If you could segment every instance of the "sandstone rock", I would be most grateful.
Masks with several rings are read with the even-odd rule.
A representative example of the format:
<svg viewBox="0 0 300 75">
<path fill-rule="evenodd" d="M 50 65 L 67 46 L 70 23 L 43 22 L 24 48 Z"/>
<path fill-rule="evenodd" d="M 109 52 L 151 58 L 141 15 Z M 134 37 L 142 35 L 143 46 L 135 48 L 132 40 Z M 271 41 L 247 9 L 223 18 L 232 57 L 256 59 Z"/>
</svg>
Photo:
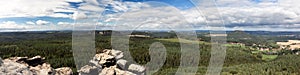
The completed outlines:
<svg viewBox="0 0 300 75">
<path fill-rule="evenodd" d="M 117 68 L 115 69 L 116 75 L 138 75 L 131 72 L 122 70 L 121 70 Z"/>
<path fill-rule="evenodd" d="M 29 60 L 42 59 L 42 60 L 46 59 L 40 56 L 34 56 L 36 57 L 28 58 L 28 60 Z"/>
<path fill-rule="evenodd" d="M 38 75 L 54 75 L 55 74 L 55 70 L 49 65 L 51 64 L 48 64 L 44 63 L 44 64 L 33 67 L 30 67 L 30 71 L 34 72 L 33 73 L 33 74 Z"/>
<path fill-rule="evenodd" d="M 126 65 L 127 61 L 123 59 L 121 59 L 117 61 L 117 65 L 122 69 L 125 69 L 126 67 Z"/>
<path fill-rule="evenodd" d="M 63 68 L 58 68 L 54 70 L 56 71 L 55 75 L 73 75 L 72 69 L 68 67 L 61 67 Z"/>
<path fill-rule="evenodd" d="M 101 71 L 99 75 L 115 75 L 116 74 L 115 71 L 116 66 L 112 66 L 112 67 L 105 68 Z"/>
<path fill-rule="evenodd" d="M 112 51 L 108 49 L 104 49 L 106 50 L 103 50 L 104 55 L 105 54 L 108 54 Z"/>
<path fill-rule="evenodd" d="M 89 60 L 90 64 L 83 67 L 78 71 L 79 73 L 79 75 L 140 75 L 144 73 L 145 72 L 145 68 L 142 66 L 133 64 L 129 66 L 131 67 L 129 68 L 127 68 L 129 63 L 125 60 L 120 58 L 123 58 L 123 52 L 116 50 L 112 50 L 104 49 L 102 53 L 96 54 L 90 61 Z M 94 72 L 96 73 L 93 73 Z M 94 74 L 91 74 L 92 73 Z"/>
<path fill-rule="evenodd" d="M 116 50 L 112 49 L 114 50 L 111 50 L 110 54 L 111 52 L 111 55 L 116 56 L 122 53 L 121 51 Z"/>
<path fill-rule="evenodd" d="M 116 59 L 120 59 L 124 56 L 123 53 L 123 52 L 116 50 L 111 50 L 111 56 L 112 54 L 115 58 Z"/>
<path fill-rule="evenodd" d="M 97 61 L 101 60 L 101 58 L 105 55 L 103 54 L 96 54 L 93 59 Z"/>
<path fill-rule="evenodd" d="M 55 71 L 51 66 L 51 65 L 44 62 L 44 58 L 41 57 L 41 56 L 37 56 L 32 58 L 24 57 L 12 57 L 2 60 L 2 65 L 0 67 L 0 75 L 55 75 Z M 62 75 L 72 75 L 68 73 L 72 73 L 72 69 L 65 73 L 67 74 L 59 74 Z M 68 69 L 63 69 L 66 70 Z"/>
<path fill-rule="evenodd" d="M 44 59 L 46 59 L 41 57 L 41 56 L 34 56 L 36 57 L 28 58 L 25 60 L 19 60 L 17 61 L 22 61 L 26 63 L 30 66 L 33 66 L 42 65 L 44 62 L 45 64 Z"/>
<path fill-rule="evenodd" d="M 116 63 L 115 57 L 112 55 L 110 55 L 110 52 L 112 51 L 108 50 L 104 50 L 104 53 L 96 54 L 92 60 L 89 62 L 92 64 L 94 64 L 98 66 L 99 65 L 103 67 L 107 67 L 112 66 Z"/>
<path fill-rule="evenodd" d="M 101 70 L 102 69 L 95 67 L 97 66 L 92 66 L 87 65 L 83 66 L 79 71 L 78 69 L 79 75 L 98 75 L 98 74 Z"/>
<path fill-rule="evenodd" d="M 116 58 L 117 60 L 123 58 L 124 57 L 123 53 L 118 54 L 120 55 L 115 56 L 115 60 Z"/>
<path fill-rule="evenodd" d="M 28 57 L 11 57 L 7 59 L 3 59 L 5 60 L 9 60 L 14 62 L 21 61 L 28 59 Z"/>
<path fill-rule="evenodd" d="M 90 60 L 89 63 L 93 66 L 97 66 L 95 67 L 100 68 L 103 67 L 99 64 L 98 63 L 99 61 L 94 60 Z"/>
<path fill-rule="evenodd" d="M 103 55 L 102 59 L 99 61 L 99 64 L 102 65 L 108 62 L 112 62 L 109 60 L 114 60 L 114 57 L 109 55 Z"/>
<path fill-rule="evenodd" d="M 27 64 L 23 64 L 15 62 L 11 60 L 6 60 L 6 58 L 3 62 L 2 66 L 0 68 L 0 74 L 3 75 L 17 75 L 18 74 L 23 75 L 28 74 L 32 74 L 29 70 L 28 65 Z"/>
<path fill-rule="evenodd" d="M 132 65 L 129 65 L 128 70 L 131 71 L 141 73 L 145 71 L 146 69 L 142 66 L 134 64 L 130 64 Z"/>
</svg>

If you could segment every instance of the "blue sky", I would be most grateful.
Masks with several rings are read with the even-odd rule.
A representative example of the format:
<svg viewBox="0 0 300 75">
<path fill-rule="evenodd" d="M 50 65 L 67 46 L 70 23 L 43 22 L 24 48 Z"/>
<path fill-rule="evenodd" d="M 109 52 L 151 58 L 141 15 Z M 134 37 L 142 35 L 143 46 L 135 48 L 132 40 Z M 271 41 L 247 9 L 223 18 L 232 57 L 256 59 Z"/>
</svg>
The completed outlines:
<svg viewBox="0 0 300 75">
<path fill-rule="evenodd" d="M 46 17 L 16 17 L 6 18 L 2 18 L 1 17 L 0 22 L 10 21 L 14 21 L 19 24 L 25 23 L 29 21 L 35 22 L 39 20 L 51 21 L 52 23 L 65 22 L 71 22 L 75 21 L 69 18 L 64 18 L 50 17 L 44 16 Z"/>
<path fill-rule="evenodd" d="M 167 26 L 181 26 L 193 24 L 195 30 L 206 30 L 210 27 L 206 24 L 221 25 L 225 26 L 226 30 L 258 30 L 275 31 L 279 30 L 283 31 L 287 30 L 298 31 L 298 28 L 300 28 L 300 5 L 298 0 L 215 0 L 214 5 L 215 3 L 218 7 L 211 5 L 205 7 L 201 9 L 195 9 L 202 6 L 197 4 L 210 4 L 208 3 L 194 3 L 194 4 L 188 0 L 20 0 L 0 0 L 0 9 L 5 9 L 0 11 L 0 31 L 19 31 L 16 29 L 35 30 L 64 30 L 71 29 L 74 24 L 75 20 L 84 19 L 84 17 L 91 16 L 91 13 L 100 13 L 107 12 L 101 16 L 106 18 L 100 20 L 97 27 L 101 29 L 110 29 L 112 23 L 116 23 L 118 21 L 129 21 L 121 17 L 132 18 L 129 16 L 119 14 L 138 14 L 137 17 L 145 19 L 147 16 L 151 16 L 148 13 L 154 12 L 159 13 L 155 16 L 151 15 L 153 17 L 159 18 L 152 21 L 158 21 L 152 23 L 155 24 L 162 22 L 164 23 L 173 24 Z M 152 1 L 167 3 L 168 5 L 161 7 L 154 7 L 156 6 L 147 2 Z M 183 16 L 185 18 L 174 18 L 175 15 L 179 16 Z M 137 24 L 139 23 L 133 22 L 127 22 L 130 24 Z M 154 26 L 164 26 L 163 24 L 159 25 L 151 25 Z M 179 10 L 176 10 L 169 7 L 174 7 Z M 211 11 L 216 8 L 219 11 Z M 165 18 L 169 18 L 167 20 L 160 16 L 165 16 Z M 198 11 L 203 11 L 208 13 L 202 13 Z M 147 28 L 157 28 L 155 27 L 144 27 Z M 185 23 L 186 20 L 189 23 Z"/>
</svg>

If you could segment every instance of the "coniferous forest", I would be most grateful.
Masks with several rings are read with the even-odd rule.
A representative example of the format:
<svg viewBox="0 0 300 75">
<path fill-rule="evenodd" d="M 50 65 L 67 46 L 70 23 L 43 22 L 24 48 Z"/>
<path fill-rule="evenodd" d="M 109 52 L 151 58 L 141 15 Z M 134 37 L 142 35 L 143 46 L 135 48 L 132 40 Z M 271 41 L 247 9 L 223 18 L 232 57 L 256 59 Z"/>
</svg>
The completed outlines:
<svg viewBox="0 0 300 75">
<path fill-rule="evenodd" d="M 76 75 L 76 69 L 72 52 L 72 32 L 56 32 L 52 33 L 38 32 L 34 33 L 18 32 L 12 33 L 0 33 L 0 57 L 5 59 L 5 58 L 17 56 L 24 56 L 31 57 L 39 55 L 46 58 L 46 62 L 51 63 L 51 66 L 55 68 L 60 67 L 71 67 Z M 271 58 L 271 54 L 269 59 L 265 52 L 255 52 L 252 48 L 252 46 L 236 45 L 227 45 L 226 56 L 221 74 L 224 75 L 300 75 L 300 57 L 292 53 L 287 53 L 284 55 L 274 54 L 275 58 Z M 149 55 L 149 47 L 152 43 L 156 42 L 160 42 L 166 47 L 167 53 L 167 57 L 165 62 L 163 66 L 160 70 L 154 74 L 158 75 L 175 74 L 180 64 L 180 59 L 181 55 L 180 48 L 180 44 L 176 37 L 161 38 L 143 37 L 131 37 L 129 43 L 129 48 L 131 55 L 137 63 L 142 64 L 142 65 L 148 63 L 151 59 Z M 203 75 L 206 73 L 210 58 L 211 44 L 208 40 L 204 40 L 199 42 L 200 52 L 200 58 L 197 75 Z M 104 35 L 96 34 L 96 52 L 100 52 L 105 49 L 111 49 L 111 37 L 108 35 Z M 240 40 L 234 40 L 235 42 L 240 42 Z M 248 34 L 247 37 L 251 37 Z M 191 54 L 190 57 L 194 57 Z M 254 39 L 249 41 L 254 41 Z M 232 35 L 231 38 L 234 38 Z"/>
</svg>

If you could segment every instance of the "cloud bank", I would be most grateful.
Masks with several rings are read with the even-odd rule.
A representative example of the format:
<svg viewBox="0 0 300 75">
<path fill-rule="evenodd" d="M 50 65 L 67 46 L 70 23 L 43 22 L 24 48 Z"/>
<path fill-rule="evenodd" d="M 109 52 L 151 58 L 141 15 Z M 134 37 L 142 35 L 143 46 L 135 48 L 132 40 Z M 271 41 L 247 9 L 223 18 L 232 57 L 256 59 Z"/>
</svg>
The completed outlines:
<svg viewBox="0 0 300 75">
<path fill-rule="evenodd" d="M 198 30 L 209 30 L 210 26 L 217 25 L 225 25 L 226 30 L 255 30 L 278 31 L 278 30 L 285 31 L 299 31 L 296 29 L 300 28 L 300 9 L 299 0 L 216 0 L 215 2 L 216 6 L 210 5 L 200 6 L 201 2 L 205 2 L 205 0 L 196 1 L 195 6 L 187 9 L 175 9 L 182 7 L 174 6 L 170 6 L 166 3 L 157 3 L 157 4 L 149 2 L 132 2 L 126 1 L 122 2 L 117 0 L 25 0 L 0 0 L 0 9 L 5 9 L 0 11 L 0 18 L 19 17 L 33 18 L 46 16 L 56 18 L 69 18 L 75 20 L 86 19 L 92 16 L 101 18 L 97 21 L 99 22 L 94 22 L 97 26 L 98 29 L 111 29 L 118 24 L 123 24 L 125 21 L 128 25 L 124 27 L 138 27 L 141 29 L 149 29 L 160 28 L 177 27 L 189 25 L 193 26 L 193 29 Z M 1 29 L 36 29 L 55 29 L 53 28 L 62 29 L 69 29 L 74 25 L 73 21 L 63 22 L 54 22 L 50 20 L 46 21 L 47 20 L 28 21 L 20 23 L 18 21 L 10 20 L 8 21 L 2 21 L 1 25 Z M 218 9 L 218 12 L 214 11 L 214 9 Z M 207 13 L 200 13 L 204 11 Z M 67 27 L 65 28 L 59 28 L 61 27 Z"/>
</svg>

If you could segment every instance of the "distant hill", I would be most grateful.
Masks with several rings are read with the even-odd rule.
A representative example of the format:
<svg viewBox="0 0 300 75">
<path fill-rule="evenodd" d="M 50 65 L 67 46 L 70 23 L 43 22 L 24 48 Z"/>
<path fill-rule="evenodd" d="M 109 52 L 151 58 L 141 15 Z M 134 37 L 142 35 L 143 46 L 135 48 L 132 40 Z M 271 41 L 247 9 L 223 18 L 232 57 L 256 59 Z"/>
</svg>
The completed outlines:
<svg viewBox="0 0 300 75">
<path fill-rule="evenodd" d="M 46 39 L 51 38 L 60 38 L 71 39 L 70 37 L 72 36 L 72 32 L 70 31 L 30 31 L 26 32 L 0 32 L 0 42 L 14 42 L 18 41 L 31 40 L 44 39 L 48 38 Z"/>
<path fill-rule="evenodd" d="M 244 39 L 242 40 L 251 39 L 255 39 L 259 38 L 256 36 L 254 36 L 250 34 L 243 31 L 232 31 L 234 32 L 229 32 L 227 37 L 229 38 L 227 39 Z"/>
<path fill-rule="evenodd" d="M 229 32 L 227 34 L 227 41 L 230 42 L 243 43 L 247 45 L 251 45 L 255 43 L 256 44 L 261 44 L 266 42 L 266 39 L 258 35 L 254 35 L 247 33 L 243 31 L 237 30 L 239 31 L 235 31 Z"/>
</svg>

